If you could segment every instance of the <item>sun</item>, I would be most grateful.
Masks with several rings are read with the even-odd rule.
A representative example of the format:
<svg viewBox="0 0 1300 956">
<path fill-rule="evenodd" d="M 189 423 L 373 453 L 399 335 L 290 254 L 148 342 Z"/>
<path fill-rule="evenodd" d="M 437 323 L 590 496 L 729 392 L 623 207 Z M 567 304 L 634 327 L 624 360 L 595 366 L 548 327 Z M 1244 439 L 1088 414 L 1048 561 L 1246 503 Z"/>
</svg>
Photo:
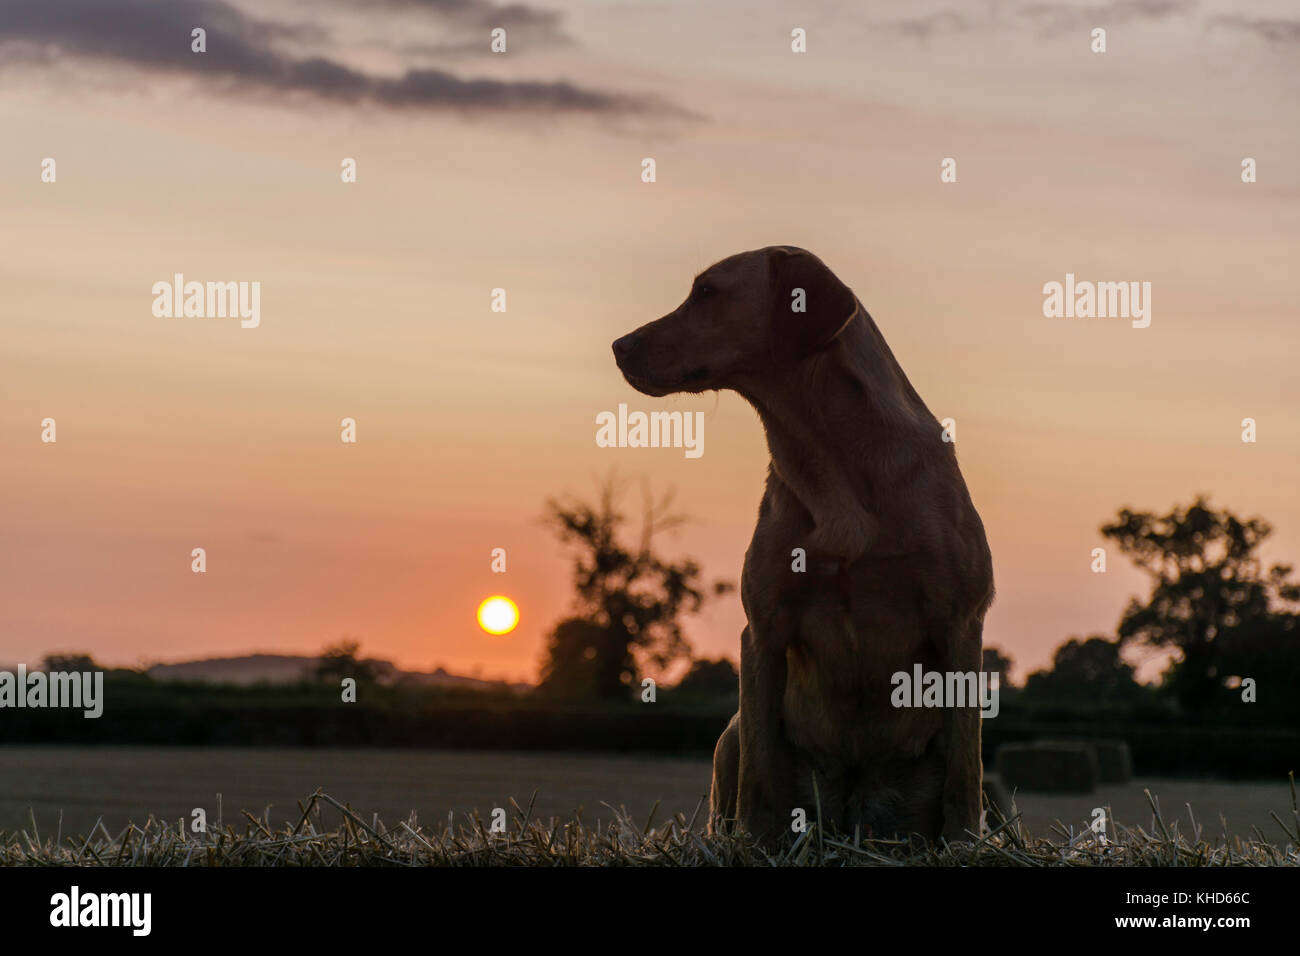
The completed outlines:
<svg viewBox="0 0 1300 956">
<path fill-rule="evenodd" d="M 518 625 L 519 613 L 517 605 L 507 597 L 496 595 L 486 599 L 478 606 L 477 619 L 480 627 L 489 634 L 502 635 L 510 632 Z"/>
</svg>

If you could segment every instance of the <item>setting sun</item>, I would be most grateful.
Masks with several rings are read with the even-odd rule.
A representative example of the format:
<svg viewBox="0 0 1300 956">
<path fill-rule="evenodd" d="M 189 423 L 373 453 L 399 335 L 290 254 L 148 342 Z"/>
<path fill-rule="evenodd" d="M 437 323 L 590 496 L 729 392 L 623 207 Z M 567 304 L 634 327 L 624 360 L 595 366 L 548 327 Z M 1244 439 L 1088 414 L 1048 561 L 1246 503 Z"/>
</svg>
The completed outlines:
<svg viewBox="0 0 1300 956">
<path fill-rule="evenodd" d="M 519 619 L 519 613 L 517 605 L 507 597 L 497 595 L 487 598 L 478 606 L 477 617 L 478 623 L 483 630 L 494 635 L 500 635 L 508 633 L 516 627 Z"/>
</svg>

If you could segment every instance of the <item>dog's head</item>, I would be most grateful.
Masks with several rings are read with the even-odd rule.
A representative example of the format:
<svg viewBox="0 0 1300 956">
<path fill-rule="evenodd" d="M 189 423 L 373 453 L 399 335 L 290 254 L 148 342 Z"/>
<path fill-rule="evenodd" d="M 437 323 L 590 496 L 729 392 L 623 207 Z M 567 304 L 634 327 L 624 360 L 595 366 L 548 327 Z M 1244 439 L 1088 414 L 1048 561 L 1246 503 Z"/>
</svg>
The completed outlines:
<svg viewBox="0 0 1300 956">
<path fill-rule="evenodd" d="M 617 339 L 612 345 L 616 360 L 628 383 L 640 391 L 653 396 L 734 387 L 743 375 L 765 375 L 796 364 L 830 344 L 855 316 L 858 306 L 854 294 L 815 255 L 793 246 L 772 246 L 724 258 L 697 276 L 686 300 L 673 312 Z"/>
</svg>

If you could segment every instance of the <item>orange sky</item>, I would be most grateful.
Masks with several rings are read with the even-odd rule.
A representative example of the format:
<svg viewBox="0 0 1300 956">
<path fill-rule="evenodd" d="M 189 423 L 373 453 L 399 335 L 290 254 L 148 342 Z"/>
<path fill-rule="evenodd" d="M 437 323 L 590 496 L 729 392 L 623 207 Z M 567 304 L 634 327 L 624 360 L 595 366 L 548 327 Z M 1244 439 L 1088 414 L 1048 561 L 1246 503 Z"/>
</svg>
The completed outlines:
<svg viewBox="0 0 1300 956">
<path fill-rule="evenodd" d="M 418 4 L 235 4 L 260 22 L 299 25 L 284 36 L 257 26 L 285 58 L 321 52 L 367 78 L 421 66 L 509 82 L 562 80 L 615 101 L 611 108 L 482 103 L 464 89 L 407 105 L 214 77 L 208 65 L 160 66 L 126 35 L 119 56 L 90 55 L 56 18 L 37 32 L 0 0 L 0 322 L 0 662 L 36 661 L 51 649 L 87 649 L 106 662 L 164 661 L 256 651 L 312 652 L 346 634 L 406 666 L 532 679 L 547 630 L 568 604 L 566 557 L 538 519 L 548 495 L 588 492 L 607 469 L 673 486 L 694 524 L 662 542 L 668 552 L 697 555 L 710 577 L 738 578 L 768 458 L 755 414 L 734 395 L 647 399 L 622 382 L 608 350 L 612 338 L 677 306 L 698 270 L 735 251 L 781 242 L 813 249 L 858 293 L 934 414 L 957 419 L 959 459 L 993 546 L 998 593 L 984 636 L 1032 669 L 1067 635 L 1109 631 L 1141 579 L 1114 553 L 1106 576 L 1088 572 L 1098 526 L 1122 505 L 1163 510 L 1198 493 L 1275 524 L 1272 557 L 1300 562 L 1300 438 L 1294 267 L 1300 256 L 1299 26 L 1285 5 L 1109 3 L 1105 16 L 1003 4 L 853 6 L 756 3 L 547 4 L 502 57 L 486 53 L 486 30 Z M 1153 323 L 1042 317 L 1042 285 L 1065 277 L 1151 282 Z M 705 451 L 596 448 L 595 415 L 618 406 L 705 412 Z M 193 279 L 261 282 L 261 322 L 153 317 L 151 286 L 179 271 Z M 688 627 L 699 653 L 735 655 L 744 614 L 731 596 Z M 473 621 L 478 601 L 500 591 L 518 600 L 524 619 L 512 635 L 487 638 Z M 1108 27 L 1108 53 L 1088 51 L 1091 25 Z M 957 158 L 958 183 L 939 183 L 941 158 Z M 339 442 L 341 418 L 357 419 L 359 443 Z M 507 548 L 508 574 L 490 573 L 492 548 Z M 340 183 L 342 157 L 358 160 L 358 183 Z M 794 26 L 808 29 L 808 53 L 789 52 Z M 191 548 L 207 549 L 207 574 L 190 572 Z M 1244 156 L 1258 160 L 1259 182 L 1239 181 Z M 1259 443 L 1241 443 L 1240 421 L 1257 419 Z M 40 182 L 42 158 L 57 159 L 57 183 Z M 507 289 L 508 312 L 489 311 L 494 287 Z M 645 156 L 657 159 L 658 182 L 639 181 Z M 45 417 L 57 419 L 57 444 L 39 441 Z"/>
</svg>

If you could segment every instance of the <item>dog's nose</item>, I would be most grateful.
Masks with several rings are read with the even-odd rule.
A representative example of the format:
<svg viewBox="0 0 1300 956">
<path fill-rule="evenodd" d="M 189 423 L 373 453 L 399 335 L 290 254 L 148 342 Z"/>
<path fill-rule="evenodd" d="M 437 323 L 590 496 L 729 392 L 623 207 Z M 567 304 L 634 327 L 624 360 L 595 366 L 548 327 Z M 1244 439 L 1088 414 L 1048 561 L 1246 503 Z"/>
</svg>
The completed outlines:
<svg viewBox="0 0 1300 956">
<path fill-rule="evenodd" d="M 616 360 L 620 361 L 627 357 L 633 350 L 637 343 L 639 336 L 637 332 L 632 332 L 617 339 L 613 342 L 612 347 Z"/>
</svg>

